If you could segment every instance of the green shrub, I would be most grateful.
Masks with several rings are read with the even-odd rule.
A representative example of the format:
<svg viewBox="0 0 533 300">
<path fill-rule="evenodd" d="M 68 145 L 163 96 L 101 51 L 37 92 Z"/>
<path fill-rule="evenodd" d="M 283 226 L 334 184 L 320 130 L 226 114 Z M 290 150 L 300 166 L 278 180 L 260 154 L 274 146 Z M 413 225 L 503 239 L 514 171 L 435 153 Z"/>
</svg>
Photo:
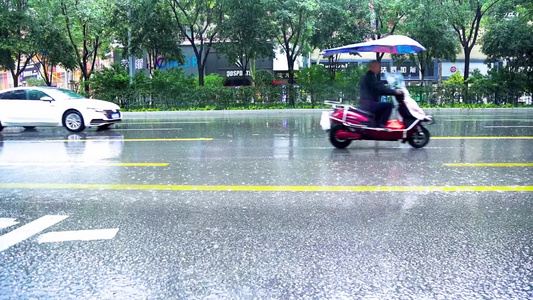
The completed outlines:
<svg viewBox="0 0 533 300">
<path fill-rule="evenodd" d="M 117 63 L 112 65 L 111 68 L 105 68 L 98 72 L 95 72 L 89 83 L 94 98 L 111 101 L 122 104 L 125 99 L 129 98 L 132 93 L 130 85 L 130 78 L 126 69 Z"/>
<path fill-rule="evenodd" d="M 125 110 L 140 111 L 179 110 L 211 110 L 281 108 L 308 108 L 325 107 L 323 102 L 327 100 L 336 101 L 358 105 L 359 95 L 359 80 L 367 70 L 356 66 L 337 71 L 333 81 L 330 71 L 323 66 L 314 66 L 300 70 L 298 84 L 291 86 L 272 86 L 272 73 L 260 69 L 256 74 L 255 85 L 243 87 L 222 87 L 223 77 L 216 75 L 206 76 L 206 86 L 199 87 L 195 78 L 184 74 L 182 69 L 155 70 L 150 77 L 142 73 L 135 74 L 131 84 L 126 69 L 118 65 L 113 66 L 96 73 L 89 83 L 95 98 L 116 102 Z M 408 86 L 411 95 L 422 107 L 458 107 L 465 108 L 488 107 L 504 107 L 516 105 L 517 95 L 525 93 L 520 82 L 512 81 L 517 78 L 506 69 L 484 75 L 474 71 L 468 82 L 470 86 L 467 94 L 460 74 L 453 76 L 441 86 Z M 83 93 L 83 82 L 79 86 Z M 469 101 L 464 100 L 465 95 Z"/>
<path fill-rule="evenodd" d="M 273 74 L 269 71 L 264 69 L 260 69 L 255 72 L 254 79 L 254 84 L 257 86 L 267 86 L 272 85 L 272 84 L 275 79 Z"/>
<path fill-rule="evenodd" d="M 450 76 L 447 80 L 443 82 L 445 86 L 446 85 L 455 85 L 464 84 L 464 77 L 458 72 L 456 72 Z"/>
<path fill-rule="evenodd" d="M 31 77 L 30 79 L 29 77 L 26 81 L 27 86 L 46 86 L 45 80 Z"/>
<path fill-rule="evenodd" d="M 217 74 L 210 74 L 205 76 L 204 77 L 204 86 L 209 87 L 222 87 L 224 83 L 225 79 L 225 78 Z"/>
</svg>

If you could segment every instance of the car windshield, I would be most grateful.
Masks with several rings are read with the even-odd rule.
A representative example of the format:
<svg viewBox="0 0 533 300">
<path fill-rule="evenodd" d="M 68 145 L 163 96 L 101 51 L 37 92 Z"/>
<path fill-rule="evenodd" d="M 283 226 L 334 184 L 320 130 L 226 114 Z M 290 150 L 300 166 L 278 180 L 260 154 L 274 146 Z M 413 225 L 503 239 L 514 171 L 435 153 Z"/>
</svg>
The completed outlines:
<svg viewBox="0 0 533 300">
<path fill-rule="evenodd" d="M 77 93 L 70 90 L 64 89 L 50 89 L 46 91 L 52 98 L 57 99 L 85 99 L 85 97 Z"/>
</svg>

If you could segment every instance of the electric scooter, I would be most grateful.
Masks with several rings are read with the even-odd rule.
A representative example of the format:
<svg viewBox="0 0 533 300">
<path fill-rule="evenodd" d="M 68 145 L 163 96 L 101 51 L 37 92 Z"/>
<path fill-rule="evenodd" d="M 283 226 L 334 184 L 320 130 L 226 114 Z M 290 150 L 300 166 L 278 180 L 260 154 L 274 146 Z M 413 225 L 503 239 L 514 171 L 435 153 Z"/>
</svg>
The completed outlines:
<svg viewBox="0 0 533 300">
<path fill-rule="evenodd" d="M 331 106 L 332 110 L 328 112 L 323 112 L 320 123 L 323 129 L 329 132 L 329 139 L 332 145 L 340 149 L 346 148 L 355 140 L 371 140 L 394 141 L 408 142 L 413 148 L 422 148 L 427 145 L 430 139 L 430 133 L 423 125 L 425 122 L 431 124 L 435 122 L 432 117 L 425 114 L 415 101 L 410 97 L 403 81 L 401 74 L 386 74 L 387 80 L 391 86 L 402 89 L 404 94 L 395 96 L 395 108 L 393 114 L 399 117 L 395 119 L 389 120 L 384 128 L 375 127 L 374 116 L 370 113 L 350 105 L 337 102 L 326 101 L 325 104 Z"/>
</svg>

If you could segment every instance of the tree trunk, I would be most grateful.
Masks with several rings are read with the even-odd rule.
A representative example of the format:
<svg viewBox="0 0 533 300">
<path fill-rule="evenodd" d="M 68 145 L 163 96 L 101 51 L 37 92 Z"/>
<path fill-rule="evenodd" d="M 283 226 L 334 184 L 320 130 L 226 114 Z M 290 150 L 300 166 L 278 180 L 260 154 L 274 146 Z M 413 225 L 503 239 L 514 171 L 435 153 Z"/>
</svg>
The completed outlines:
<svg viewBox="0 0 533 300">
<path fill-rule="evenodd" d="M 422 70 L 421 68 L 420 73 L 420 78 L 421 80 L 420 85 L 421 87 L 425 85 L 425 81 L 424 83 L 425 77 L 425 70 Z"/>
<path fill-rule="evenodd" d="M 256 59 L 252 59 L 250 63 L 251 76 L 252 84 L 256 85 L 255 84 L 256 68 Z"/>
<path fill-rule="evenodd" d="M 468 83 L 467 81 L 469 77 L 470 70 L 470 59 L 472 47 L 467 47 L 463 50 L 465 50 L 465 56 L 464 75 L 463 74 L 464 81 L 464 85 L 465 85 L 464 89 L 463 98 L 463 102 L 467 102 L 469 97 L 468 92 Z"/>
<path fill-rule="evenodd" d="M 51 86 L 52 85 L 53 69 L 52 70 L 50 73 L 50 77 L 48 74 L 48 70 L 54 67 L 50 66 L 49 68 L 46 67 L 46 63 L 42 61 L 41 62 L 41 63 L 43 70 L 42 74 L 45 81 L 45 83 L 47 86 Z"/>
<path fill-rule="evenodd" d="M 249 60 L 250 59 L 241 59 L 242 78 L 243 85 L 246 80 L 247 72 L 246 72 L 248 68 Z"/>
<path fill-rule="evenodd" d="M 205 82 L 204 81 L 205 68 L 201 60 L 198 60 L 198 74 L 199 86 L 204 86 Z"/>
<path fill-rule="evenodd" d="M 289 85 L 287 91 L 287 96 L 289 105 L 293 107 L 295 106 L 295 102 L 293 90 L 294 78 L 294 61 L 290 55 L 287 55 L 288 66 L 289 78 Z"/>
<path fill-rule="evenodd" d="M 83 83 L 84 85 L 84 90 L 87 94 L 87 97 L 89 97 L 90 88 L 88 80 L 89 80 L 90 75 L 85 72 L 82 72 Z"/>
<path fill-rule="evenodd" d="M 288 64 L 289 80 L 288 82 L 290 86 L 294 84 L 294 60 L 291 59 L 293 58 L 287 57 Z"/>
<path fill-rule="evenodd" d="M 466 47 L 464 50 L 465 54 L 465 58 L 464 73 L 463 75 L 465 86 L 467 85 L 467 80 L 469 76 L 470 70 L 470 59 L 471 55 L 472 47 Z"/>
<path fill-rule="evenodd" d="M 19 85 L 19 76 L 15 74 L 12 71 L 13 85 L 14 87 L 18 87 Z"/>
<path fill-rule="evenodd" d="M 336 62 L 334 56 L 329 56 L 328 58 L 329 64 L 329 68 L 330 76 L 331 80 L 334 80 L 335 76 L 336 68 Z"/>
<path fill-rule="evenodd" d="M 48 82 L 49 80 L 49 85 L 47 86 L 52 86 L 53 80 L 53 78 L 54 66 L 50 66 L 49 68 L 50 72 L 50 76 Z"/>
<path fill-rule="evenodd" d="M 438 85 L 442 85 L 442 59 L 439 59 L 438 62 Z"/>
</svg>

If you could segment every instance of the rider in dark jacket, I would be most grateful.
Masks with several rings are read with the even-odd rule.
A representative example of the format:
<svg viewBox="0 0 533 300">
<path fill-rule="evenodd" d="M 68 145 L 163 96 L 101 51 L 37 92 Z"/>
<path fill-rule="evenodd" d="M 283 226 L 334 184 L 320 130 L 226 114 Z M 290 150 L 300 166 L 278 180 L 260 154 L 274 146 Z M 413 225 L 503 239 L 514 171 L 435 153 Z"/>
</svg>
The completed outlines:
<svg viewBox="0 0 533 300">
<path fill-rule="evenodd" d="M 377 61 L 372 61 L 369 65 L 369 70 L 360 81 L 360 95 L 361 103 L 360 108 L 373 114 L 377 127 L 384 128 L 389 118 L 393 108 L 393 103 L 380 102 L 381 95 L 401 95 L 402 91 L 398 89 L 398 90 L 389 89 L 383 84 L 378 76 L 379 76 L 381 69 L 381 64 Z"/>
</svg>

